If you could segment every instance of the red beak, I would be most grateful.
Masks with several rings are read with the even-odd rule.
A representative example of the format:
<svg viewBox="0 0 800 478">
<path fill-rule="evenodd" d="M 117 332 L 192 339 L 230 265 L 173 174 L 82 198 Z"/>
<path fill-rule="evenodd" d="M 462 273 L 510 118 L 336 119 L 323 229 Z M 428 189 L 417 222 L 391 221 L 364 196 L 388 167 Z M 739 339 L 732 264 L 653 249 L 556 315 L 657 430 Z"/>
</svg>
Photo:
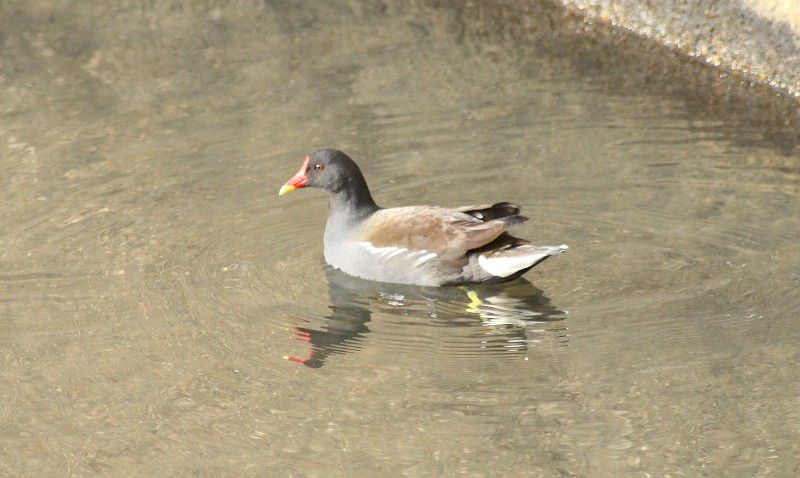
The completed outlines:
<svg viewBox="0 0 800 478">
<path fill-rule="evenodd" d="M 296 189 L 304 187 L 308 181 L 306 174 L 310 157 L 306 156 L 305 160 L 302 165 L 299 171 L 283 185 L 279 192 L 279 195 L 282 195 Z"/>
</svg>

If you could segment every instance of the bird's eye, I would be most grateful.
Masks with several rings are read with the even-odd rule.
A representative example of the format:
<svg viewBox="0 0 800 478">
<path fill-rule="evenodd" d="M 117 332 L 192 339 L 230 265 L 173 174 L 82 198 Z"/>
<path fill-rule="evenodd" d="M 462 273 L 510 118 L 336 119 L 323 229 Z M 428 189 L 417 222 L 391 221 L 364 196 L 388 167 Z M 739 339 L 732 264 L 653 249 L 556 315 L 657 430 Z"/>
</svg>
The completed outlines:
<svg viewBox="0 0 800 478">
<path fill-rule="evenodd" d="M 317 171 L 322 171 L 324 169 L 324 165 L 318 164 L 314 166 L 314 169 Z"/>
</svg>

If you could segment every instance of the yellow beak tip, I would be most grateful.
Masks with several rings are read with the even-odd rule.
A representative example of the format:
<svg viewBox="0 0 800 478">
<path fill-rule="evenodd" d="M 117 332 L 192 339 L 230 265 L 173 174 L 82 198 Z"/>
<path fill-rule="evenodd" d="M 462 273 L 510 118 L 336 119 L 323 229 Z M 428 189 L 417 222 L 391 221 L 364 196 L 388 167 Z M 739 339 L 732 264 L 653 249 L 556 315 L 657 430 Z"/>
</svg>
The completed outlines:
<svg viewBox="0 0 800 478">
<path fill-rule="evenodd" d="M 279 195 L 283 195 L 284 194 L 292 191 L 296 189 L 296 187 L 291 185 L 283 185 L 279 191 Z"/>
</svg>

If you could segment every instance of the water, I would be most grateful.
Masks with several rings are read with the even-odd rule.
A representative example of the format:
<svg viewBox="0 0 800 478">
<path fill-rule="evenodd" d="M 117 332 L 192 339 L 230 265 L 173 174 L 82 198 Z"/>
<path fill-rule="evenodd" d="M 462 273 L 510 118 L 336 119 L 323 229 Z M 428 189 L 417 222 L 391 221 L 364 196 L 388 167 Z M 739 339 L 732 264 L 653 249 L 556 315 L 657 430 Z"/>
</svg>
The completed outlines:
<svg viewBox="0 0 800 478">
<path fill-rule="evenodd" d="M 707 99 L 703 83 L 630 88 L 628 70 L 601 67 L 583 51 L 544 54 L 487 16 L 447 7 L 277 2 L 123 3 L 116 8 L 19 3 L 2 6 L 2 194 L 0 361 L 0 476 L 791 476 L 799 471 L 798 272 L 798 170 L 791 129 Z M 323 146 L 345 150 L 360 163 L 380 205 L 460 205 L 507 200 L 520 204 L 531 220 L 516 231 L 543 244 L 569 243 L 571 249 L 512 283 L 488 287 L 429 289 L 357 281 L 324 266 L 320 247 L 327 203 L 321 191 L 301 190 L 278 198 L 277 189 L 295 172 L 305 154 Z"/>
</svg>

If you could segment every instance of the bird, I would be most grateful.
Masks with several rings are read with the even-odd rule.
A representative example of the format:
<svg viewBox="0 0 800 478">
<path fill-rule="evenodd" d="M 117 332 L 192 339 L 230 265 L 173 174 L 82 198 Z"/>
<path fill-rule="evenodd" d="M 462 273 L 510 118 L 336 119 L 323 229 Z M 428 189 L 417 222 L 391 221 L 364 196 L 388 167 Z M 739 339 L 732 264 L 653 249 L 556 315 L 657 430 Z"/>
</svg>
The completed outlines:
<svg viewBox="0 0 800 478">
<path fill-rule="evenodd" d="M 324 258 L 329 265 L 350 275 L 373 281 L 435 287 L 504 282 L 515 279 L 546 259 L 567 250 L 568 246 L 535 246 L 506 232 L 509 228 L 528 220 L 520 214 L 520 206 L 507 202 L 451 208 L 423 205 L 383 208 L 375 203 L 363 174 L 355 162 L 344 152 L 333 149 L 320 149 L 306 156 L 298 172 L 279 189 L 279 196 L 303 187 L 315 187 L 328 192 L 329 206 L 323 242 Z"/>
</svg>

